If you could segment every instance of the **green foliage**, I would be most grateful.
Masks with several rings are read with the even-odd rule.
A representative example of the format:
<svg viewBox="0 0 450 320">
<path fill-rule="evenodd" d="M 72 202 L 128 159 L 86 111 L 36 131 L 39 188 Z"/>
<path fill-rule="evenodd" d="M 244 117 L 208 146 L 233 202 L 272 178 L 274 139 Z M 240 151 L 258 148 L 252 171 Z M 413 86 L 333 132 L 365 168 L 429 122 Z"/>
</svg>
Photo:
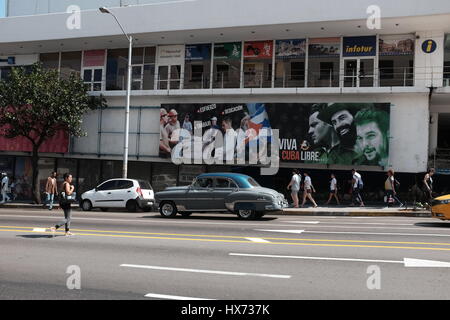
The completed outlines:
<svg viewBox="0 0 450 320">
<path fill-rule="evenodd" d="M 89 96 L 86 87 L 78 74 L 73 73 L 68 77 L 61 77 L 56 70 L 45 69 L 38 63 L 27 69 L 22 67 L 13 68 L 9 79 L 0 81 L 0 128 L 4 128 L 0 133 L 10 139 L 20 136 L 28 138 L 38 148 L 43 142 L 52 137 L 60 130 L 64 130 L 71 135 L 78 137 L 86 135 L 82 130 L 82 121 L 83 115 L 91 110 L 106 107 L 106 100 L 101 96 Z"/>
</svg>

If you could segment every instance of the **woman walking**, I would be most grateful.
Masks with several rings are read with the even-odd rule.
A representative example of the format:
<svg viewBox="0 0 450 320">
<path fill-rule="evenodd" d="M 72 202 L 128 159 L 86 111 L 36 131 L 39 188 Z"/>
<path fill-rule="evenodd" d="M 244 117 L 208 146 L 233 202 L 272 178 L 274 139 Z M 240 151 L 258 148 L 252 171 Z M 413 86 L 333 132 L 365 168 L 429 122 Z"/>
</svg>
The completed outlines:
<svg viewBox="0 0 450 320">
<path fill-rule="evenodd" d="M 307 198 L 313 203 L 314 207 L 315 208 L 319 207 L 312 196 L 312 192 L 316 192 L 313 185 L 310 177 L 308 173 L 304 173 L 305 178 L 304 179 L 304 186 L 303 201 L 301 207 L 303 208 L 306 202 L 306 198 Z"/>
<path fill-rule="evenodd" d="M 401 206 L 399 207 L 403 207 L 403 203 L 398 199 L 397 195 L 396 186 L 399 182 L 395 179 L 394 172 L 391 168 L 389 171 L 388 169 L 387 176 L 388 176 L 385 182 L 385 191 L 386 195 L 387 205 L 389 208 L 390 203 L 395 203 L 395 200 Z"/>
<path fill-rule="evenodd" d="M 327 200 L 326 205 L 330 205 L 329 204 L 333 197 L 336 199 L 338 205 L 340 205 L 340 202 L 338 197 L 337 188 L 337 182 L 336 178 L 334 174 L 331 174 L 330 187 L 330 192 L 328 202 Z"/>
<path fill-rule="evenodd" d="M 65 219 L 53 227 L 50 228 L 51 232 L 56 232 L 56 230 L 65 225 L 65 235 L 70 236 L 74 235 L 70 232 L 71 212 L 71 203 L 64 201 L 65 196 L 71 196 L 74 192 L 74 186 L 70 183 L 72 183 L 72 175 L 67 172 L 64 176 L 64 182 L 62 187 L 62 191 L 60 197 L 60 206 L 64 211 L 64 215 Z M 65 195 L 62 194 L 63 191 Z"/>
</svg>

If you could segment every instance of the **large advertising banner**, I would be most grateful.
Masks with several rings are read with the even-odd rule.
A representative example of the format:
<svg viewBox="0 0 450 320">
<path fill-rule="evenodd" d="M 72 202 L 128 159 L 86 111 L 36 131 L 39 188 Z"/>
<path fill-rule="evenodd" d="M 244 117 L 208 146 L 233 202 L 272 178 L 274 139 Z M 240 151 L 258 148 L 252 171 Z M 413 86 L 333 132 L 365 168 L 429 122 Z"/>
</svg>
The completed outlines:
<svg viewBox="0 0 450 320">
<path fill-rule="evenodd" d="M 364 36 L 360 37 L 343 37 L 343 57 L 369 56 L 376 56 L 376 46 L 377 40 L 376 36 Z"/>
<path fill-rule="evenodd" d="M 171 157 L 175 149 L 180 156 L 180 143 L 201 145 L 199 154 L 191 153 L 196 160 L 202 159 L 205 150 L 216 142 L 211 153 L 216 159 L 228 160 L 236 159 L 244 153 L 246 161 L 251 161 L 252 157 L 258 160 L 262 153 L 267 152 L 267 156 L 271 157 L 272 144 L 276 143 L 279 161 L 328 165 L 351 165 L 380 166 L 384 167 L 388 165 L 389 151 L 390 103 L 307 103 L 303 104 L 269 103 L 244 103 L 242 104 L 166 104 L 161 106 L 160 128 L 161 132 L 160 145 L 160 157 Z M 266 143 L 254 153 L 253 145 L 260 144 L 262 139 Z"/>
<path fill-rule="evenodd" d="M 211 45 L 209 44 L 198 44 L 196 45 L 186 45 L 185 60 L 188 61 L 199 61 L 210 60 L 211 56 Z"/>
<path fill-rule="evenodd" d="M 234 42 L 232 43 L 227 43 L 215 44 L 214 47 L 214 60 L 225 60 L 229 59 L 232 60 L 241 60 L 242 43 L 240 42 Z"/>
</svg>

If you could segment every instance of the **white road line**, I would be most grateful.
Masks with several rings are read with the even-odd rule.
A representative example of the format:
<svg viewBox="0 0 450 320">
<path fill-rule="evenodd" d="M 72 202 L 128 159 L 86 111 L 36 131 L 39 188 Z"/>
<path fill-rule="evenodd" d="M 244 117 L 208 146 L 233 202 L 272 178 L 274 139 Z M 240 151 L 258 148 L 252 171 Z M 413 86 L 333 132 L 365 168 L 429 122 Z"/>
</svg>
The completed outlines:
<svg viewBox="0 0 450 320">
<path fill-rule="evenodd" d="M 171 300 L 214 300 L 214 299 L 196 298 L 179 296 L 167 295 L 150 293 L 146 295 L 145 296 L 145 297 L 150 298 L 162 299 Z"/>
<path fill-rule="evenodd" d="M 360 232 L 343 232 L 323 231 L 304 231 L 304 233 L 323 234 L 339 234 L 360 235 L 383 235 L 404 236 L 427 236 L 446 237 L 450 237 L 450 234 L 428 234 L 408 233 L 380 233 Z"/>
<path fill-rule="evenodd" d="M 269 230 L 255 229 L 255 231 L 271 232 L 288 233 L 300 234 L 306 231 L 302 230 Z"/>
<path fill-rule="evenodd" d="M 389 263 L 402 264 L 405 262 L 403 261 L 384 260 L 362 259 L 342 258 L 320 257 L 295 256 L 272 255 L 251 254 L 235 253 L 229 253 L 230 256 L 235 256 L 254 257 L 267 258 L 290 259 L 315 260 L 336 261 L 348 261 L 353 262 L 376 263 Z"/>
<path fill-rule="evenodd" d="M 33 232 L 37 232 L 41 233 L 42 232 L 46 232 L 46 228 L 35 228 L 34 227 Z"/>
<path fill-rule="evenodd" d="M 271 242 L 261 238 L 244 238 L 246 239 L 253 242 L 260 243 L 269 243 Z"/>
<path fill-rule="evenodd" d="M 243 276 L 265 277 L 269 278 L 290 279 L 292 277 L 289 275 L 262 274 L 253 273 L 235 272 L 222 271 L 208 270 L 195 269 L 179 268 L 166 267 L 154 266 L 139 265 L 127 264 L 122 264 L 121 267 L 144 269 L 159 270 L 167 271 L 190 272 L 195 273 L 216 274 L 220 275 Z"/>
<path fill-rule="evenodd" d="M 303 224 L 318 224 L 321 222 L 319 221 L 289 221 L 290 223 Z"/>
</svg>

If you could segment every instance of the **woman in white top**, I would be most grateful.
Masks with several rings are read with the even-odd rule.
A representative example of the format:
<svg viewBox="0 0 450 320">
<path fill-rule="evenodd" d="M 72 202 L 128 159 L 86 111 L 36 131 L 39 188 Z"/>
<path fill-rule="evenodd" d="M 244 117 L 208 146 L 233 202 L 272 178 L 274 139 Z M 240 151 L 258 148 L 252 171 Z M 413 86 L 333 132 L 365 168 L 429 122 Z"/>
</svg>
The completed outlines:
<svg viewBox="0 0 450 320">
<path fill-rule="evenodd" d="M 333 197 L 336 199 L 338 205 L 340 205 L 340 202 L 338 197 L 337 188 L 337 180 L 334 174 L 331 174 L 330 189 L 329 199 L 328 200 L 326 204 L 327 205 L 329 204 Z"/>
<path fill-rule="evenodd" d="M 314 193 L 316 192 L 311 180 L 311 179 L 308 173 L 304 173 L 305 178 L 304 179 L 304 189 L 302 206 L 303 208 L 306 202 L 306 198 L 308 198 L 313 204 L 316 209 L 318 206 L 312 196 L 313 191 Z"/>
<path fill-rule="evenodd" d="M 293 206 L 294 208 L 298 208 L 299 206 L 299 201 L 298 194 L 300 190 L 301 177 L 300 177 L 298 173 L 299 173 L 297 169 L 294 169 L 292 178 L 288 186 L 287 187 L 288 191 L 290 188 L 291 192 L 291 196 L 293 201 Z"/>
</svg>

